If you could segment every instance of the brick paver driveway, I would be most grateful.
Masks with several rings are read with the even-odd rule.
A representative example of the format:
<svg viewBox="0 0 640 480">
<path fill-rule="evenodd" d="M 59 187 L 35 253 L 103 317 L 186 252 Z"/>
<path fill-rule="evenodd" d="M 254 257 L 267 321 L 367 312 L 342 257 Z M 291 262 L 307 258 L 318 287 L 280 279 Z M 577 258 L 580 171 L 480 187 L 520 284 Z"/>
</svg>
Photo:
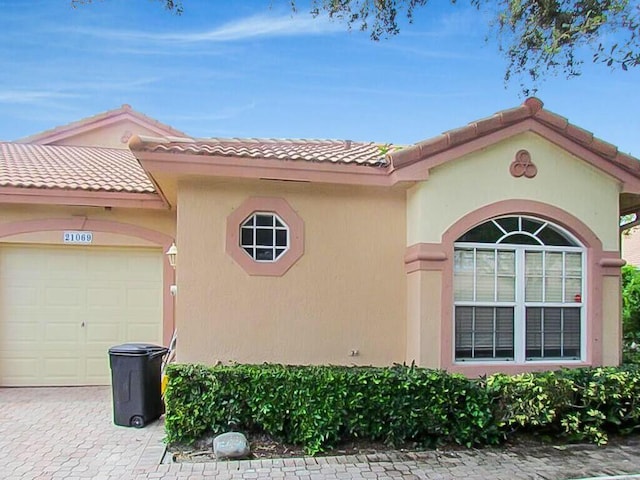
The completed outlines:
<svg viewBox="0 0 640 480">
<path fill-rule="evenodd" d="M 120 479 L 133 478 L 136 468 L 144 466 L 145 462 L 157 464 L 162 454 L 162 426 L 157 422 L 143 429 L 116 427 L 112 421 L 111 396 L 110 387 L 70 387 L 66 388 L 0 388 L 0 480 L 63 479 L 89 478 L 98 480 L 116 478 Z M 156 458 L 147 458 L 155 451 Z"/>
<path fill-rule="evenodd" d="M 112 422 L 110 389 L 106 387 L 82 387 L 78 388 L 0 388 L 0 480 L 62 479 L 67 480 L 90 479 L 100 480 L 155 479 L 175 480 L 186 479 L 215 479 L 219 480 L 269 478 L 318 480 L 325 479 L 506 479 L 574 479 L 592 477 L 607 479 L 640 478 L 640 438 L 626 444 L 602 448 L 587 446 L 570 446 L 563 449 L 545 447 L 522 450 L 496 449 L 449 451 L 434 451 L 419 453 L 379 454 L 375 456 L 360 456 L 186 464 L 160 463 L 163 456 L 162 427 L 160 421 L 141 430 L 115 426 Z"/>
</svg>

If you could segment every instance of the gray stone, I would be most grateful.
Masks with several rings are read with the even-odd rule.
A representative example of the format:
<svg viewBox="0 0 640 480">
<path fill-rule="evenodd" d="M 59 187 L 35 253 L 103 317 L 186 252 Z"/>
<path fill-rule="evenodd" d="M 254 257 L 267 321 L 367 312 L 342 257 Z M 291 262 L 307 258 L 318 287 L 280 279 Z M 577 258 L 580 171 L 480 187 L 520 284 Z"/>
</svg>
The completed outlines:
<svg viewBox="0 0 640 480">
<path fill-rule="evenodd" d="M 217 459 L 240 458 L 247 457 L 250 451 L 249 444 L 246 437 L 242 433 L 236 432 L 229 432 L 216 436 L 213 440 L 213 445 L 214 453 Z"/>
</svg>

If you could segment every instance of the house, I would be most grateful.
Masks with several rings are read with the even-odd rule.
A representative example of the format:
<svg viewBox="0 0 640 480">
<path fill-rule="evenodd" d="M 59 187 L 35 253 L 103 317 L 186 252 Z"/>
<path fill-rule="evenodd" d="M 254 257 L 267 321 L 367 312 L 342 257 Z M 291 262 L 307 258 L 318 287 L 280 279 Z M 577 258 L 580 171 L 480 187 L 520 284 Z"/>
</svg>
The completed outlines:
<svg viewBox="0 0 640 480">
<path fill-rule="evenodd" d="M 175 210 L 170 209 L 128 148 L 127 142 L 134 132 L 152 135 L 185 136 L 181 132 L 138 113 L 125 104 L 121 108 L 10 143 L 0 143 L 0 378 L 0 385 L 79 385 L 108 384 L 110 376 L 107 353 L 109 347 L 126 341 L 167 342 L 163 332 L 173 330 L 173 302 L 164 285 L 173 283 L 173 269 L 165 262 L 164 253 L 175 237 Z"/>
<path fill-rule="evenodd" d="M 622 257 L 626 262 L 628 264 L 636 267 L 640 267 L 640 230 L 636 227 L 632 227 L 622 232 L 621 241 L 621 253 Z"/>
<path fill-rule="evenodd" d="M 640 162 L 546 109 L 538 99 L 530 98 L 521 105 L 405 148 L 351 141 L 240 139 L 194 139 L 125 107 L 1 147 L 0 300 L 0 385 L 105 383 L 109 379 L 105 353 L 110 343 L 126 341 L 166 342 L 177 329 L 179 362 L 218 362 L 383 365 L 406 362 L 475 376 L 499 371 L 511 373 L 568 366 L 615 365 L 621 360 L 619 216 L 640 208 Z M 177 247 L 175 272 L 162 255 L 174 241 Z"/>
</svg>

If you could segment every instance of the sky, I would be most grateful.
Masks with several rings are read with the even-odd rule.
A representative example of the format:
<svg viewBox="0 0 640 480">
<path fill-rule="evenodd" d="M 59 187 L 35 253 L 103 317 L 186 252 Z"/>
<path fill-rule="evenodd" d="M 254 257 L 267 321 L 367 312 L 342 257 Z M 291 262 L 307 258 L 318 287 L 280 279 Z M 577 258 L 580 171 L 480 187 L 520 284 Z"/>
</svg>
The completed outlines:
<svg viewBox="0 0 640 480">
<path fill-rule="evenodd" d="M 351 31 L 342 23 L 323 18 L 313 18 L 299 1 L 299 12 L 293 15 L 288 0 L 183 0 L 185 12 L 179 16 L 167 12 L 158 0 L 95 0 L 92 4 L 72 8 L 70 0 L 0 0 L 0 140 L 10 141 L 128 104 L 138 111 L 195 137 L 331 138 L 405 145 L 418 142 L 507 108 L 518 106 L 524 101 L 518 80 L 505 85 L 504 74 L 507 64 L 489 27 L 490 17 L 461 2 L 453 6 L 443 0 L 435 0 L 417 11 L 413 24 L 402 21 L 400 35 L 374 43 L 365 32 Z M 536 93 L 547 109 L 568 118 L 573 123 L 618 146 L 620 150 L 640 158 L 640 67 L 626 72 L 586 63 L 581 77 L 571 79 L 550 75 Z"/>
</svg>

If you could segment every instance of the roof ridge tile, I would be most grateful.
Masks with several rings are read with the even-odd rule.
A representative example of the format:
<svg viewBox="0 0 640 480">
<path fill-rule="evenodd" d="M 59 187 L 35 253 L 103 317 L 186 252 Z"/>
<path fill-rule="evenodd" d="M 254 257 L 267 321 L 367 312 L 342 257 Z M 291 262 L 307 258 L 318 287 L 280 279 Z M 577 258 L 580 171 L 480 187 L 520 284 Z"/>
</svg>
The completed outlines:
<svg viewBox="0 0 640 480">
<path fill-rule="evenodd" d="M 505 126 L 523 120 L 532 116 L 532 113 L 530 109 L 527 105 L 523 104 L 523 105 L 516 107 L 500 111 L 497 114 L 501 120 L 502 124 Z"/>
<path fill-rule="evenodd" d="M 591 145 L 593 141 L 594 137 L 593 133 L 587 130 L 577 126 L 569 123 L 565 129 L 564 132 L 574 140 L 584 145 Z"/>
<path fill-rule="evenodd" d="M 177 135 L 184 135 L 184 133 L 168 124 L 161 122 L 134 109 L 128 104 L 122 104 L 120 107 L 95 114 L 69 123 L 56 126 L 38 133 L 27 136 L 17 140 L 16 143 L 33 143 L 44 140 L 52 136 L 66 132 L 71 132 L 75 129 L 88 125 L 99 123 L 100 121 L 126 113 L 139 119 L 162 130 L 174 132 Z"/>
<path fill-rule="evenodd" d="M 527 98 L 519 107 L 502 110 L 489 117 L 482 118 L 468 124 L 467 126 L 447 131 L 442 134 L 399 150 L 390 152 L 386 156 L 387 161 L 397 169 L 414 163 L 476 139 L 529 119 L 533 120 L 553 130 L 568 139 L 584 147 L 612 163 L 631 171 L 640 177 L 640 161 L 631 156 L 620 153 L 617 147 L 598 138 L 591 132 L 572 124 L 565 118 L 543 108 L 543 102 L 536 97 Z"/>
</svg>

